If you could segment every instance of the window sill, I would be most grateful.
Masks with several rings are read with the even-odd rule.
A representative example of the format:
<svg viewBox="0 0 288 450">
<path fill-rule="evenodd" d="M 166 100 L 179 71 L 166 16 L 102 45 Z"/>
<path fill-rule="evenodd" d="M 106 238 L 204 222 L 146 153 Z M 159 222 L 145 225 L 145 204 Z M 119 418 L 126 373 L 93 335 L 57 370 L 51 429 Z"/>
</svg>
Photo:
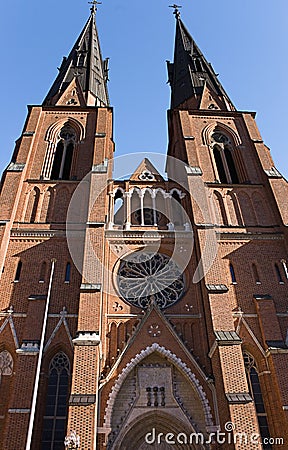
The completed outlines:
<svg viewBox="0 0 288 450">
<path fill-rule="evenodd" d="M 40 285 L 41 284 L 45 283 L 45 281 L 43 280 L 39 280 Z"/>
<path fill-rule="evenodd" d="M 70 281 L 64 281 L 64 284 L 70 284 Z"/>
</svg>

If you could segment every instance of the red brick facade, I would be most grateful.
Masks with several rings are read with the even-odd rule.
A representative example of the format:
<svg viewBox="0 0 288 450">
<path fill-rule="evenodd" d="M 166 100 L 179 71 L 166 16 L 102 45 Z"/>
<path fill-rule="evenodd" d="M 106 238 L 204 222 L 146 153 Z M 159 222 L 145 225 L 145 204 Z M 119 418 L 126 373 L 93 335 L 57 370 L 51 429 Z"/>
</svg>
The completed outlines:
<svg viewBox="0 0 288 450">
<path fill-rule="evenodd" d="M 287 423 L 288 316 L 287 205 L 288 185 L 275 168 L 269 150 L 263 142 L 252 113 L 238 111 L 229 107 L 207 86 L 203 90 L 200 102 L 194 97 L 169 110 L 168 179 L 164 180 L 148 160 L 144 160 L 129 180 L 111 180 L 114 145 L 112 135 L 113 111 L 109 105 L 93 105 L 90 93 L 86 96 L 76 78 L 48 104 L 30 107 L 27 120 L 10 164 L 3 174 L 0 203 L 1 286 L 0 315 L 0 440 L 2 450 L 64 448 L 63 438 L 74 430 L 80 436 L 80 449 L 145 449 L 145 437 L 154 427 L 161 436 L 163 448 L 194 448 L 259 449 L 261 444 L 236 440 L 236 433 L 245 433 L 248 439 L 261 428 L 262 436 L 269 430 L 272 445 L 263 448 L 283 449 L 288 446 Z M 146 294 L 150 304 L 140 306 L 139 298 L 127 301 L 119 290 L 119 272 L 126 257 L 140 253 L 159 253 L 169 257 L 183 268 L 184 288 L 178 301 L 164 308 L 154 294 Z M 226 432 L 225 443 L 186 444 L 185 437 L 198 432 L 209 442 L 209 433 Z M 66 155 L 58 166 L 55 162 L 59 141 L 67 153 L 73 145 L 68 177 L 51 177 L 54 172 L 65 173 Z M 62 381 L 68 390 L 62 399 L 59 394 Z M 47 406 L 57 396 L 59 403 L 50 410 Z M 171 298 L 167 285 L 161 300 Z M 40 368 L 36 398 L 37 364 Z M 184 162 L 177 169 L 174 158 Z M 33 398 L 37 400 L 32 422 Z M 41 337 L 45 326 L 44 340 L 41 354 Z M 175 445 L 171 443 L 170 432 L 176 440 Z M 48 317 L 44 309 L 49 300 Z M 116 198 L 122 204 L 116 209 Z"/>
</svg>

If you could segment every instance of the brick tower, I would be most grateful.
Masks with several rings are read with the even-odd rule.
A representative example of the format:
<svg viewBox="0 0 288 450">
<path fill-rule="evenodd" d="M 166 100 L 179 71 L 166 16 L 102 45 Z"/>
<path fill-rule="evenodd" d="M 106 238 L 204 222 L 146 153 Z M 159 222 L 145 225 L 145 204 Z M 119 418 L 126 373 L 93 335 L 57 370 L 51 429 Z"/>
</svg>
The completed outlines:
<svg viewBox="0 0 288 450">
<path fill-rule="evenodd" d="M 96 2 L 92 2 L 91 14 L 69 56 L 63 60 L 58 76 L 41 106 L 30 106 L 25 126 L 2 180 L 0 219 L 1 270 L 0 332 L 0 440 L 3 450 L 56 450 L 65 448 L 127 450 L 154 448 L 159 449 L 284 449 L 283 440 L 287 443 L 287 330 L 288 326 L 287 299 L 288 270 L 286 265 L 288 212 L 285 203 L 288 193 L 287 183 L 277 170 L 255 124 L 255 113 L 237 110 L 184 25 L 176 7 L 176 32 L 174 62 L 167 65 L 171 88 L 171 107 L 168 113 L 169 141 L 165 179 L 146 157 L 128 179 L 112 180 L 114 143 L 112 135 L 113 115 L 107 92 L 107 61 L 102 60 L 95 20 Z"/>
</svg>

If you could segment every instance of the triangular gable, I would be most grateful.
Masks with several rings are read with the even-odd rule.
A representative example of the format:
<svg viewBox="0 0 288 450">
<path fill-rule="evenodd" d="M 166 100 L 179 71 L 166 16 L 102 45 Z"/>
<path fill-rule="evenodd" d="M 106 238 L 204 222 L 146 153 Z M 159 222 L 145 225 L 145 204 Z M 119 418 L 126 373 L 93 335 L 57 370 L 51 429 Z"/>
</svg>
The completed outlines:
<svg viewBox="0 0 288 450">
<path fill-rule="evenodd" d="M 226 110 L 226 106 L 224 104 L 220 99 L 220 98 L 215 92 L 209 85 L 207 82 L 205 82 L 199 107 L 200 110 Z"/>
<path fill-rule="evenodd" d="M 9 342 L 14 342 L 15 348 L 18 349 L 19 347 L 19 343 L 15 327 L 13 320 L 12 315 L 9 315 L 4 321 L 0 327 L 0 334 L 2 334 L 3 341 L 8 343 Z M 9 327 L 6 326 L 9 325 Z"/>
<path fill-rule="evenodd" d="M 133 173 L 130 178 L 130 180 L 135 181 L 148 181 L 146 182 L 153 181 L 163 181 L 163 178 L 158 171 L 150 161 L 146 158 L 144 158 L 136 169 Z"/>
<path fill-rule="evenodd" d="M 71 106 L 80 106 L 84 107 L 86 105 L 82 90 L 77 78 L 75 77 L 70 83 L 60 97 L 56 104 L 58 106 L 68 105 Z"/>
<path fill-rule="evenodd" d="M 64 310 L 60 312 L 60 316 L 61 316 L 57 324 L 49 338 L 45 346 L 44 351 L 45 353 L 49 347 L 56 336 L 58 336 L 58 340 L 59 342 L 63 342 L 65 338 L 66 335 L 67 337 L 69 342 L 73 350 L 73 345 L 72 338 L 66 318 L 66 310 Z M 62 336 L 60 338 L 60 332 Z"/>
<path fill-rule="evenodd" d="M 158 307 L 154 303 L 146 312 L 146 313 L 138 327 L 115 363 L 105 381 L 108 382 L 113 376 L 118 367 L 127 364 L 131 358 L 131 351 L 133 345 L 133 352 L 141 351 L 146 344 L 150 342 L 151 344 L 156 341 L 160 345 L 167 347 L 167 342 L 170 343 L 169 348 L 174 353 L 183 357 L 186 356 L 190 361 L 194 367 L 195 371 L 202 379 L 207 380 L 207 377 L 191 353 L 186 347 L 169 322 Z"/>
</svg>

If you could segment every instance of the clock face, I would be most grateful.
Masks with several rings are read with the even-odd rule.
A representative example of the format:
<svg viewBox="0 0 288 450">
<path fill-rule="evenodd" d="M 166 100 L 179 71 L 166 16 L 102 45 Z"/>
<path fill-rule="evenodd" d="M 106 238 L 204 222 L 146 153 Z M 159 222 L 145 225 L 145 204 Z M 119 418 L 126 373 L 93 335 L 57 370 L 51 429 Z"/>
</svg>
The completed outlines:
<svg viewBox="0 0 288 450">
<path fill-rule="evenodd" d="M 220 133 L 213 133 L 212 138 L 215 142 L 222 143 L 226 143 L 228 142 L 228 138 L 224 135 Z"/>
<path fill-rule="evenodd" d="M 183 273 L 176 263 L 166 255 L 160 253 L 136 252 L 122 260 L 119 267 L 117 275 L 117 281 L 119 293 L 128 303 L 141 308 L 147 308 L 151 303 L 155 302 L 161 309 L 169 307 L 178 301 L 184 292 L 185 286 Z"/>
</svg>

